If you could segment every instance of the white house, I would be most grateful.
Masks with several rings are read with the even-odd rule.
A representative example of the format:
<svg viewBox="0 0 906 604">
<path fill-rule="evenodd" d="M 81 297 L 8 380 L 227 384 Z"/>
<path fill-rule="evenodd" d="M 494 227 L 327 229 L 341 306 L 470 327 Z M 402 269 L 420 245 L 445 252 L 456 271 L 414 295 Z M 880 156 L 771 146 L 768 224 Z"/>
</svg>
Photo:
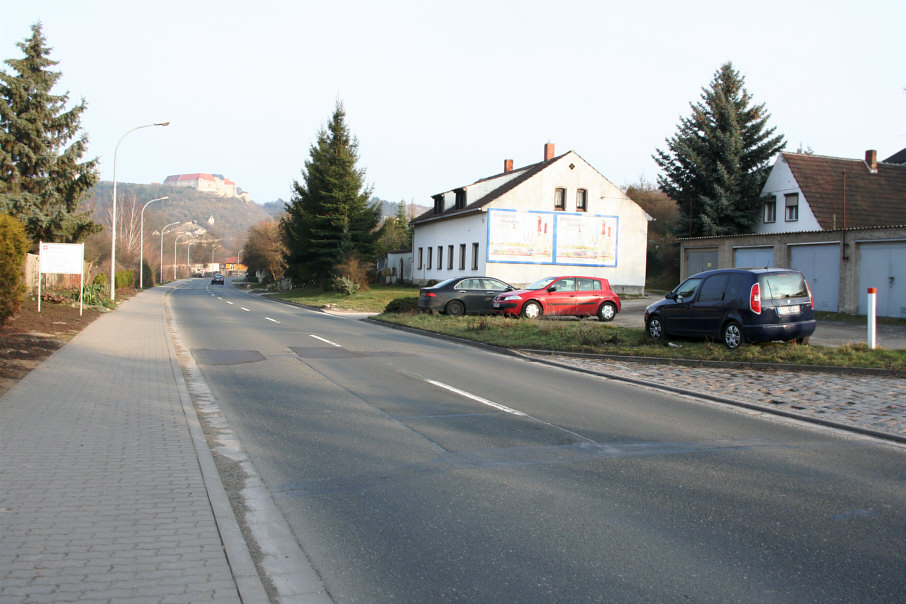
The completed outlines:
<svg viewBox="0 0 906 604">
<path fill-rule="evenodd" d="M 547 143 L 542 162 L 514 169 L 512 160 L 504 160 L 504 172 L 433 196 L 434 207 L 413 220 L 413 282 L 421 284 L 469 274 L 492 276 L 521 287 L 548 275 L 577 274 L 607 278 L 615 291 L 623 293 L 642 293 L 645 285 L 648 216 L 641 208 L 574 151 L 555 157 L 553 143 Z"/>
<path fill-rule="evenodd" d="M 876 288 L 878 315 L 906 318 L 906 149 L 882 161 L 878 161 L 876 151 L 868 150 L 862 160 L 793 153 L 779 153 L 763 188 L 761 215 L 753 233 L 726 237 L 702 237 L 681 240 L 682 277 L 711 268 L 766 266 L 789 267 L 799 270 L 807 277 L 814 299 L 816 310 L 865 314 L 868 287 Z"/>
</svg>

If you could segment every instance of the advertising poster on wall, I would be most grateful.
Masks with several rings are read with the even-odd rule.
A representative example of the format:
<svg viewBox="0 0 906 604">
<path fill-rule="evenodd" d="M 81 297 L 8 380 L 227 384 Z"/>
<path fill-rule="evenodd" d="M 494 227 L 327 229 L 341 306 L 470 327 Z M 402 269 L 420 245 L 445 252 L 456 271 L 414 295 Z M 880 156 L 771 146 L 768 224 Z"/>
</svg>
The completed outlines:
<svg viewBox="0 0 906 604">
<path fill-rule="evenodd" d="M 488 262 L 578 265 L 616 267 L 619 217 L 557 212 L 525 212 L 490 209 L 488 213 Z"/>
<path fill-rule="evenodd" d="M 553 226 L 554 216 L 550 213 L 504 211 L 490 210 L 489 215 L 488 262 L 553 263 Z"/>
</svg>

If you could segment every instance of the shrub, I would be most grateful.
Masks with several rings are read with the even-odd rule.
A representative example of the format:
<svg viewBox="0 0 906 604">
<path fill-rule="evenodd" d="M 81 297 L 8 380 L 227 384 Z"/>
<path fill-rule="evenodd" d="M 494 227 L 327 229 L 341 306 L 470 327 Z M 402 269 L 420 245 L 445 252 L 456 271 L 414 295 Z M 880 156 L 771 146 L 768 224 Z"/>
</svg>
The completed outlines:
<svg viewBox="0 0 906 604">
<path fill-rule="evenodd" d="M 142 285 L 147 288 L 148 287 L 153 287 L 154 283 L 152 270 L 147 261 L 148 260 L 144 260 L 142 264 Z"/>
<path fill-rule="evenodd" d="M 25 289 L 23 268 L 28 247 L 28 243 L 23 225 L 16 219 L 3 213 L 0 217 L 0 324 L 4 323 L 6 319 L 18 312 L 25 298 Z"/>
<path fill-rule="evenodd" d="M 135 275 L 133 270 L 129 269 L 121 269 L 115 272 L 115 287 L 118 289 L 134 287 L 135 281 Z"/>
<path fill-rule="evenodd" d="M 331 291 L 335 291 L 347 295 L 351 295 L 358 291 L 360 287 L 360 285 L 349 277 L 341 276 L 336 276 L 331 280 L 330 285 Z"/>
<path fill-rule="evenodd" d="M 410 296 L 410 297 L 397 298 L 390 301 L 386 306 L 384 310 L 385 313 L 396 313 L 401 314 L 410 313 L 414 313 L 418 311 L 418 299 Z"/>
<path fill-rule="evenodd" d="M 103 286 L 109 285 L 109 278 L 106 272 L 99 272 L 95 277 L 92 282 L 92 284 L 99 285 L 105 285 Z"/>
<path fill-rule="evenodd" d="M 354 254 L 349 256 L 345 262 L 336 266 L 336 269 L 342 278 L 348 279 L 357 285 L 356 292 L 360 289 L 364 291 L 369 289 L 368 283 L 369 279 L 368 275 L 369 267 L 361 261 L 357 255 Z"/>
</svg>

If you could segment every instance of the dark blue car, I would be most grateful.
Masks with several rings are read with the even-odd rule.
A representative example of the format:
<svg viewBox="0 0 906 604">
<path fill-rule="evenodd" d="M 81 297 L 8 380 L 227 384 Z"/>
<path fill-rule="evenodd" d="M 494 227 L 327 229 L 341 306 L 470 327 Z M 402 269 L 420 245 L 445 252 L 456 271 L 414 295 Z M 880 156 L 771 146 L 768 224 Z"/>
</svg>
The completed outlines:
<svg viewBox="0 0 906 604">
<path fill-rule="evenodd" d="M 645 324 L 647 332 L 653 339 L 660 340 L 668 336 L 682 336 L 721 340 L 729 349 L 736 349 L 744 342 L 758 342 L 779 340 L 805 343 L 816 327 L 813 298 L 805 278 L 800 272 L 791 269 L 775 268 L 758 269 L 721 269 L 703 272 L 690 277 L 666 295 L 664 299 L 649 306 L 645 312 Z"/>
</svg>

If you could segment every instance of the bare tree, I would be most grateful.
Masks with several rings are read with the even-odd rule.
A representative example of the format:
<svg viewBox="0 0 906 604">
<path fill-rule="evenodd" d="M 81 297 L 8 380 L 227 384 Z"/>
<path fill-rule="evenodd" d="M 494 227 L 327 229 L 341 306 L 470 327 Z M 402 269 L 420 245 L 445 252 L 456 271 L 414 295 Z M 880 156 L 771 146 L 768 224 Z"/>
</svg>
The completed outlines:
<svg viewBox="0 0 906 604">
<path fill-rule="evenodd" d="M 275 281 L 283 276 L 286 269 L 286 263 L 285 259 L 287 252 L 280 223 L 272 219 L 268 219 L 259 222 L 249 228 L 247 241 L 244 247 L 243 262 L 250 272 L 261 271 Z"/>
</svg>

